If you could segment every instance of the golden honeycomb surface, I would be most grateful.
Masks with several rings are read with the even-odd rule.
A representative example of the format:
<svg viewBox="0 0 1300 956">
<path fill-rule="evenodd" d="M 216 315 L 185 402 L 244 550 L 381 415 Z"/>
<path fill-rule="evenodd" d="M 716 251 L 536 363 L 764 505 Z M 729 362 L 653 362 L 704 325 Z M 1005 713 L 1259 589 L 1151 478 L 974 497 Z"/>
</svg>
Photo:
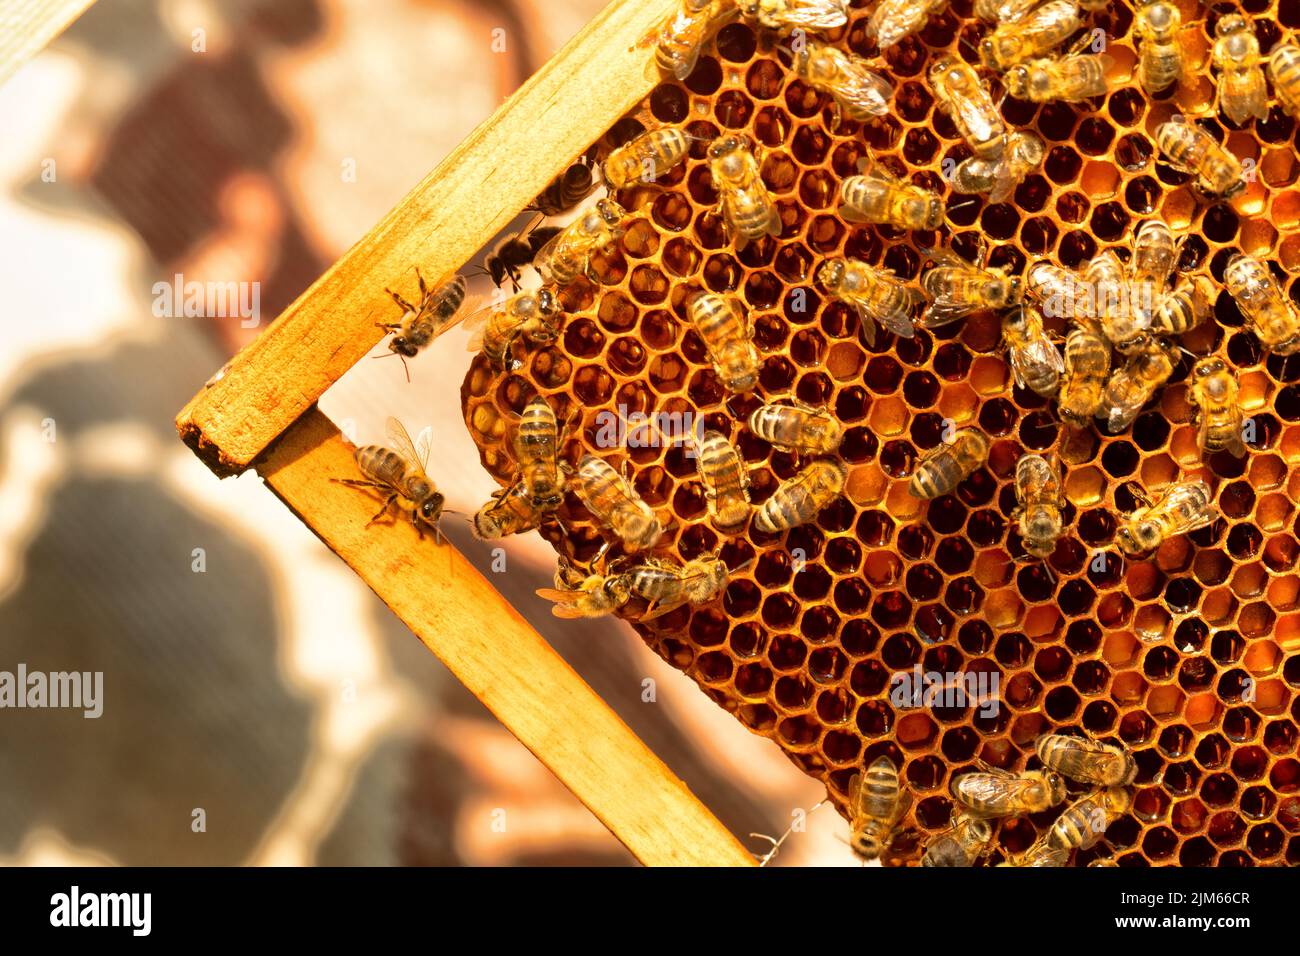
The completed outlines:
<svg viewBox="0 0 1300 956">
<path fill-rule="evenodd" d="M 461 390 L 465 417 L 486 469 L 504 485 L 515 478 L 509 440 L 525 403 L 539 391 L 572 427 L 562 455 L 573 463 L 587 451 L 630 469 L 636 491 L 672 525 L 655 553 L 685 561 L 718 548 L 736 573 L 719 600 L 636 624 L 643 602 L 623 609 L 647 644 L 754 732 L 772 738 L 802 770 L 822 780 L 842 813 L 849 777 L 883 753 L 896 763 L 913 800 L 888 863 L 915 863 L 924 841 L 949 826 L 952 777 L 983 762 L 1013 771 L 1038 766 L 1033 742 L 1046 731 L 1080 729 L 1131 748 L 1139 768 L 1131 808 L 1076 865 L 1112 855 L 1121 865 L 1300 865 L 1300 582 L 1299 578 L 1300 359 L 1264 355 L 1221 282 L 1226 259 L 1237 250 L 1300 269 L 1297 124 L 1273 103 L 1268 118 L 1239 130 L 1217 113 L 1209 54 L 1216 20 L 1238 7 L 1181 1 L 1190 71 L 1183 85 L 1151 97 L 1137 85 L 1132 5 L 1116 1 L 1083 21 L 1106 32 L 1110 93 L 1084 104 L 1000 102 L 1008 127 L 1034 130 L 1045 140 L 1045 159 L 1004 204 L 950 193 L 942 173 L 971 153 L 935 103 L 926 70 L 945 53 L 973 63 L 983 26 L 959 0 L 876 62 L 896 88 L 890 116 L 834 126 L 829 98 L 797 79 L 775 36 L 736 22 L 722 29 L 686 82 L 665 80 L 597 145 L 601 157 L 643 129 L 675 123 L 699 138 L 689 157 L 654 186 L 620 191 L 619 201 L 639 213 L 616 250 L 595 261 L 600 285 L 583 279 L 561 291 L 569 318 L 555 346 L 529 349 L 512 373 L 475 357 Z M 950 245 L 972 260 L 983 237 L 993 264 L 1017 272 L 1041 258 L 1072 268 L 1111 246 L 1126 260 L 1137 223 L 1156 216 L 1185 237 L 1177 272 L 1210 276 L 1218 293 L 1212 320 L 1180 339 L 1192 355 L 1221 354 L 1236 371 L 1255 435 L 1246 458 L 1199 454 L 1186 387 L 1189 358 L 1125 433 L 1063 427 L 1052 402 L 1015 385 L 1000 345 L 1000 316 L 988 312 L 905 340 L 884 333 L 866 347 L 856 314 L 815 284 L 815 269 L 827 256 L 853 256 L 915 282 L 931 245 Z M 800 468 L 798 458 L 750 435 L 745 419 L 760 403 L 793 399 L 829 407 L 845 428 L 846 493 L 809 524 L 774 536 L 754 530 L 723 538 L 711 527 L 694 461 L 682 446 L 609 448 L 598 445 L 598 412 L 693 413 L 732 440 L 752 467 L 755 505 Z M 703 149 L 721 130 L 744 131 L 763 149 L 762 177 L 779 205 L 784 231 L 738 252 L 722 232 Z M 835 214 L 837 187 L 868 156 L 948 199 L 948 219 L 937 233 L 848 224 Z M 1167 541 L 1147 559 L 1123 559 L 1112 540 L 1119 514 L 1135 506 L 1129 482 L 1154 490 L 1181 476 L 1207 479 L 1222 517 L 1206 529 Z M 1230 202 L 1207 203 L 1156 154 L 1153 130 L 1178 113 L 1199 119 L 1255 171 L 1253 183 Z M 762 365 L 758 388 L 741 396 L 724 390 L 685 314 L 684 299 L 699 288 L 737 295 L 748 309 Z M 1065 472 L 1067 532 L 1046 564 L 1027 557 L 1012 523 L 1014 463 L 1023 452 L 1056 453 Z M 924 503 L 906 492 L 919 457 L 939 443 L 945 421 L 980 427 L 993 440 L 989 462 L 950 494 Z M 890 678 L 919 666 L 925 672 L 998 674 L 1002 705 L 987 716 L 979 706 L 902 708 L 891 703 Z M 573 493 L 541 533 L 576 562 L 590 561 L 604 539 Z M 1244 0 L 1263 51 L 1300 25 L 1300 6 Z M 1056 811 L 1002 822 L 992 860 L 1023 851 L 1056 817 Z M 869 59 L 877 54 L 864 35 L 868 4 L 855 0 L 849 25 L 824 38 Z M 1300 282 L 1287 278 L 1289 296 L 1300 302 Z"/>
</svg>

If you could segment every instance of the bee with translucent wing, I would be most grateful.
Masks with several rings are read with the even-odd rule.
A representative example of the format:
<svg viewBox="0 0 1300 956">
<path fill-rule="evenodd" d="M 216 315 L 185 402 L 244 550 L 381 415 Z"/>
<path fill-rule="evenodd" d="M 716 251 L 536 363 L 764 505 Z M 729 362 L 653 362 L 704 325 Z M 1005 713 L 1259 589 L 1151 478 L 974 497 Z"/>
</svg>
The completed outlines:
<svg viewBox="0 0 1300 956">
<path fill-rule="evenodd" d="M 432 427 L 424 429 L 416 442 L 412 441 L 407 431 L 395 417 L 387 418 L 387 434 L 392 446 L 368 445 L 357 449 L 354 456 L 365 479 L 333 478 L 335 482 L 355 487 L 372 488 L 388 494 L 383 505 L 367 525 L 374 524 L 393 506 L 407 518 L 422 538 L 426 529 L 439 536 L 438 523 L 444 509 L 444 497 L 425 473 L 432 440 Z"/>
<path fill-rule="evenodd" d="M 1066 339 L 1064 364 L 1065 370 L 1061 388 L 1058 397 L 1058 412 L 1063 421 L 1075 428 L 1086 428 L 1102 403 L 1110 365 L 1110 348 L 1104 337 L 1088 328 L 1080 326 L 1071 330 Z"/>
<path fill-rule="evenodd" d="M 921 862 L 924 867 L 969 867 L 992 850 L 993 829 L 990 821 L 960 811 L 949 830 L 939 834 L 926 845 Z"/>
<path fill-rule="evenodd" d="M 908 490 L 912 496 L 923 499 L 933 499 L 949 493 L 962 481 L 987 462 L 990 446 L 988 438 L 978 428 L 965 428 L 956 432 L 951 442 L 941 442 L 922 459 L 910 480 Z"/>
<path fill-rule="evenodd" d="M 1164 489 L 1153 504 L 1141 488 L 1132 489 L 1139 507 L 1125 517 L 1117 531 L 1116 539 L 1122 551 L 1130 555 L 1141 554 L 1155 549 L 1171 537 L 1191 532 L 1210 525 L 1219 516 L 1210 488 L 1204 480 L 1176 482 Z"/>
<path fill-rule="evenodd" d="M 1060 353 L 1045 332 L 1042 315 L 1035 306 L 1025 304 L 1008 312 L 1003 318 L 1003 338 L 1010 365 L 1017 384 L 1045 397 L 1053 397 L 1059 388 L 1064 369 L 1064 362 Z"/>
<path fill-rule="evenodd" d="M 882 53 L 895 45 L 904 38 L 922 29 L 932 15 L 938 12 L 947 4 L 947 0 L 881 0 L 868 20 L 865 30 L 866 37 L 876 43 L 878 50 Z"/>
<path fill-rule="evenodd" d="M 894 764 L 888 757 L 882 756 L 875 760 L 865 772 L 856 774 L 849 781 L 848 788 L 850 819 L 850 846 L 861 859 L 868 861 L 878 859 L 894 839 L 895 829 L 911 802 Z"/>
<path fill-rule="evenodd" d="M 472 517 L 471 524 L 475 536 L 481 540 L 493 540 L 509 535 L 521 533 L 537 528 L 545 514 L 534 505 L 528 489 L 523 481 L 519 480 L 507 488 L 498 489 L 491 497 Z"/>
<path fill-rule="evenodd" d="M 847 473 L 843 465 L 835 459 L 819 459 L 811 462 L 793 477 L 781 483 L 773 493 L 760 507 L 754 521 L 754 528 L 767 533 L 775 533 L 807 523 L 815 519 L 818 513 L 842 493 Z"/>
<path fill-rule="evenodd" d="M 944 211 L 943 201 L 939 195 L 923 187 L 900 180 L 878 163 L 869 167 L 862 175 L 845 178 L 841 184 L 839 195 L 839 215 L 848 222 L 887 224 L 906 229 L 935 230 L 943 223 Z"/>
<path fill-rule="evenodd" d="M 716 529 L 726 532 L 735 531 L 745 522 L 751 511 L 749 489 L 751 482 L 748 469 L 734 446 L 718 431 L 706 431 L 700 443 L 696 459 L 698 473 L 705 488 L 705 495 L 711 520 Z"/>
<path fill-rule="evenodd" d="M 638 620 L 646 623 L 670 612 L 687 603 L 698 606 L 711 602 L 723 591 L 732 573 L 718 555 L 714 553 L 679 565 L 660 558 L 650 558 L 632 568 L 627 574 L 632 591 L 650 603 L 646 614 Z"/>
<path fill-rule="evenodd" d="M 1082 52 L 1092 39 L 1086 33 L 1064 56 L 1036 58 L 1014 66 L 1003 77 L 1009 95 L 1031 102 L 1042 103 L 1054 101 L 1077 102 L 1104 95 L 1108 92 L 1106 72 L 1114 61 L 1108 55 Z"/>
<path fill-rule="evenodd" d="M 839 448 L 843 435 L 843 429 L 828 409 L 812 407 L 795 399 L 791 405 L 768 404 L 758 407 L 751 413 L 748 422 L 751 431 L 760 438 L 776 446 L 812 456 L 834 453 Z"/>
<path fill-rule="evenodd" d="M 894 92 L 893 84 L 870 68 L 865 60 L 832 46 L 809 40 L 793 53 L 793 66 L 795 73 L 813 87 L 832 96 L 835 125 L 838 129 L 843 116 L 861 122 L 888 114 L 890 101 Z"/>
<path fill-rule="evenodd" d="M 956 776 L 951 784 L 952 795 L 958 804 L 977 817 L 986 818 L 1018 816 L 1040 812 L 1061 804 L 1067 798 L 1064 777 L 1051 770 L 1024 771 L 1018 774 L 985 765 L 981 771 L 971 771 Z"/>
<path fill-rule="evenodd" d="M 973 67 L 948 55 L 938 60 L 930 67 L 929 76 L 938 107 L 949 116 L 977 158 L 993 161 L 1000 160 L 1006 148 L 1007 130 L 987 88 Z"/>
<path fill-rule="evenodd" d="M 646 550 L 655 546 L 663 533 L 663 526 L 651 507 L 638 495 L 628 480 L 602 459 L 589 454 L 581 459 L 575 472 L 567 464 L 560 467 L 570 473 L 569 481 L 570 486 L 598 523 L 614 533 L 628 552 Z"/>
<path fill-rule="evenodd" d="M 1049 0 L 1030 14 L 1014 22 L 1000 24 L 980 41 L 979 49 L 984 66 L 1000 72 L 1006 71 L 1020 63 L 1053 50 L 1071 36 L 1081 25 L 1078 4 L 1073 0 Z"/>
<path fill-rule="evenodd" d="M 1111 824 L 1127 813 L 1132 804 L 1131 796 L 1125 787 L 1109 787 L 1083 796 L 1066 807 L 1053 823 L 1046 837 L 1047 843 L 1057 849 L 1065 852 L 1088 849 L 1097 843 Z"/>
<path fill-rule="evenodd" d="M 1050 557 L 1064 531 L 1063 507 L 1065 503 L 1059 467 L 1055 462 L 1036 454 L 1025 454 L 1017 462 L 1014 481 L 1017 505 L 1009 517 L 1016 523 L 1024 547 L 1029 554 L 1044 560 Z"/>
<path fill-rule="evenodd" d="M 848 17 L 848 0 L 737 0 L 741 14 L 764 28 L 781 31 L 790 31 L 798 29 L 819 31 L 836 29 L 846 24 Z"/>
<path fill-rule="evenodd" d="M 499 304 L 485 307 L 470 315 L 465 322 L 466 327 L 475 330 L 466 348 L 472 352 L 481 351 L 496 367 L 512 370 L 521 364 L 512 357 L 513 344 L 521 337 L 532 345 L 550 345 L 559 337 L 564 318 L 556 292 L 547 288 L 519 292 Z"/>
<path fill-rule="evenodd" d="M 554 602 L 551 611 L 553 616 L 566 619 L 597 617 L 612 613 L 626 604 L 631 598 L 631 583 L 628 574 L 583 573 L 562 556 L 556 571 L 554 588 L 541 588 L 536 590 L 537 595 Z"/>
<path fill-rule="evenodd" d="M 761 162 L 746 136 L 725 135 L 717 138 L 708 148 L 707 155 L 710 172 L 719 198 L 715 211 L 722 218 L 739 252 L 751 242 L 768 235 L 776 237 L 781 234 L 783 226 L 778 210 L 760 174 Z"/>
<path fill-rule="evenodd" d="M 704 45 L 715 32 L 735 17 L 738 12 L 734 0 L 679 0 L 678 9 L 662 23 L 643 38 L 639 46 L 655 45 L 655 63 L 662 72 L 684 81 L 695 68 Z"/>
<path fill-rule="evenodd" d="M 1290 355 L 1300 351 L 1300 310 L 1285 296 L 1273 274 L 1264 262 L 1238 252 L 1229 259 L 1224 272 L 1224 285 L 1265 350 L 1278 355 Z"/>
<path fill-rule="evenodd" d="M 655 182 L 684 159 L 690 147 L 690 137 L 678 127 L 662 127 L 644 133 L 610 153 L 603 166 L 603 177 L 610 191 L 622 189 L 632 185 Z"/>
<path fill-rule="evenodd" d="M 829 293 L 855 309 L 862 323 L 862 336 L 870 346 L 875 344 L 878 324 L 894 334 L 911 339 L 915 334 L 912 313 L 919 294 L 887 270 L 874 268 L 855 259 L 834 258 L 826 261 L 818 272 L 818 278 Z"/>
<path fill-rule="evenodd" d="M 1167 0 L 1148 0 L 1135 9 L 1134 33 L 1141 40 L 1138 73 L 1139 83 L 1147 93 L 1157 93 L 1180 81 L 1186 72 L 1188 60 L 1187 53 L 1181 42 L 1182 20 L 1181 13 L 1177 6 Z"/>
<path fill-rule="evenodd" d="M 716 372 L 727 389 L 734 392 L 748 392 L 757 385 L 758 369 L 758 354 L 752 340 L 753 330 L 742 304 L 734 297 L 726 297 L 710 292 L 698 292 L 686 301 L 687 317 L 702 339 Z"/>
<path fill-rule="evenodd" d="M 614 245 L 623 234 L 627 212 L 613 199 L 605 198 L 600 200 L 557 234 L 536 254 L 536 267 L 546 281 L 565 286 L 584 274 L 598 285 L 599 278 L 592 269 L 592 257 Z"/>
<path fill-rule="evenodd" d="M 1282 41 L 1275 46 L 1268 57 L 1268 72 L 1273 82 L 1275 93 L 1279 103 L 1285 111 L 1293 117 L 1300 117 L 1300 47 L 1290 41 Z"/>
<path fill-rule="evenodd" d="M 1235 374 L 1221 358 L 1212 355 L 1198 360 L 1192 371 L 1188 393 L 1195 410 L 1194 421 L 1198 426 L 1198 444 L 1205 455 L 1226 450 L 1238 458 L 1248 453 L 1243 438 L 1244 415 L 1239 402 L 1239 385 Z"/>
<path fill-rule="evenodd" d="M 1199 126 L 1185 121 L 1173 120 L 1156 127 L 1156 143 L 1170 165 L 1182 172 L 1196 176 L 1196 188 L 1204 194 L 1214 197 L 1231 198 L 1246 188 L 1245 173 L 1240 161 L 1223 147 L 1206 131 Z"/>
<path fill-rule="evenodd" d="M 1125 748 L 1086 738 L 1062 734 L 1045 734 L 1036 742 L 1036 753 L 1043 765 L 1078 782 L 1100 786 L 1128 786 L 1135 779 L 1138 768 L 1131 753 Z"/>
<path fill-rule="evenodd" d="M 1268 95 L 1258 40 L 1248 20 L 1236 14 L 1222 17 L 1216 25 L 1216 37 L 1213 49 L 1213 63 L 1219 71 L 1219 105 L 1222 113 L 1239 126 L 1247 122 L 1250 118 L 1265 119 L 1268 114 Z"/>
<path fill-rule="evenodd" d="M 452 324 L 466 299 L 467 284 L 465 278 L 458 274 L 431 287 L 427 285 L 418 268 L 415 268 L 421 300 L 416 304 L 409 303 L 398 293 L 390 289 L 384 290 L 404 312 L 397 323 L 376 323 L 392 335 L 387 347 L 390 351 L 404 359 L 414 357 Z"/>
<path fill-rule="evenodd" d="M 989 203 L 999 203 L 1006 200 L 1032 170 L 1039 168 L 1045 154 L 1044 142 L 1035 133 L 1016 129 L 1007 135 L 1003 154 L 998 159 L 984 159 L 978 156 L 972 156 L 957 164 L 952 173 L 951 184 L 953 191 L 960 194 L 975 194 L 988 193 Z"/>
<path fill-rule="evenodd" d="M 1143 349 L 1130 357 L 1121 368 L 1114 372 L 1107 384 L 1097 414 L 1107 420 L 1108 429 L 1113 434 L 1128 428 L 1142 408 L 1171 376 L 1179 360 L 1180 354 L 1176 346 L 1166 341 L 1151 340 Z"/>
<path fill-rule="evenodd" d="M 972 264 L 949 250 L 939 249 L 922 250 L 935 262 L 934 266 L 922 275 L 921 285 L 931 300 L 922 314 L 921 323 L 926 329 L 946 325 L 975 311 L 1007 308 L 1019 302 L 1022 294 L 1021 278 L 1009 275 L 1006 269 L 986 267 L 988 245 L 982 244 L 976 262 Z"/>
</svg>

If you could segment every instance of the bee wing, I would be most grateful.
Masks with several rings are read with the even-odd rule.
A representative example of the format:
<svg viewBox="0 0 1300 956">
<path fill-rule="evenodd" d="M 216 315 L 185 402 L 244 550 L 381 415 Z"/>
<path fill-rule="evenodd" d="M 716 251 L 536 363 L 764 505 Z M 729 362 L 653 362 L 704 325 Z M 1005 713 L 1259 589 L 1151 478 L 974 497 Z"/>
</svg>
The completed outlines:
<svg viewBox="0 0 1300 956">
<path fill-rule="evenodd" d="M 981 803 L 1005 805 L 1009 796 L 1021 788 L 1018 781 L 1000 774 L 986 773 L 967 773 L 957 778 L 954 784 L 955 790 L 961 794 L 961 802 L 967 806 L 973 806 Z"/>
<path fill-rule="evenodd" d="M 1203 498 L 1202 482 L 1177 486 L 1163 502 L 1162 509 L 1168 512 L 1178 511 L 1186 508 L 1192 516 L 1186 523 L 1180 526 L 1182 532 L 1194 531 L 1207 526 L 1218 518 L 1218 510 L 1212 502 L 1205 505 L 1204 509 L 1194 513 L 1191 508 L 1196 507 Z"/>
<path fill-rule="evenodd" d="M 915 334 L 915 323 L 909 315 L 891 312 L 876 316 L 877 320 L 889 331 L 902 338 L 913 338 Z"/>
<path fill-rule="evenodd" d="M 785 27 L 800 27 L 811 30 L 831 30 L 844 25 L 847 21 L 844 0 L 806 0 L 796 7 L 784 10 L 780 17 Z"/>
<path fill-rule="evenodd" d="M 878 116 L 885 115 L 889 110 L 889 101 L 893 95 L 895 87 L 879 74 L 855 62 L 844 73 L 844 84 L 839 91 L 843 99 L 852 106 L 866 113 Z"/>
<path fill-rule="evenodd" d="M 476 295 L 468 298 L 461 311 L 465 317 L 461 323 L 465 328 L 472 330 L 472 334 L 466 345 L 467 352 L 477 352 L 482 350 L 490 316 L 504 310 L 504 303 L 493 296 Z"/>
<path fill-rule="evenodd" d="M 1046 338 L 1031 341 L 1028 345 L 1010 351 L 1010 362 L 1017 384 L 1022 388 L 1026 388 L 1027 373 L 1030 366 L 1036 364 L 1045 364 L 1051 367 L 1059 376 L 1064 374 L 1064 360 L 1060 353 Z"/>
<path fill-rule="evenodd" d="M 864 199 L 873 200 L 888 192 L 895 180 L 887 171 L 879 167 L 873 167 L 862 175 L 862 187 L 864 191 Z M 850 222 L 866 222 L 866 218 L 849 205 L 841 203 L 838 210 L 840 216 Z"/>
<path fill-rule="evenodd" d="M 853 303 L 861 321 L 861 333 L 868 346 L 875 346 L 877 338 L 877 324 L 873 315 L 862 303 Z"/>
<path fill-rule="evenodd" d="M 390 447 L 409 463 L 423 470 L 424 465 L 422 461 L 417 446 L 411 439 L 406 429 L 399 420 L 394 417 L 388 417 L 386 424 Z M 432 436 L 431 429 L 426 429 Z M 422 440 L 425 434 L 421 432 Z"/>
<path fill-rule="evenodd" d="M 652 611 L 638 618 L 639 623 L 650 621 L 672 612 L 687 602 L 680 600 L 674 603 L 663 604 L 658 606 Z"/>
</svg>

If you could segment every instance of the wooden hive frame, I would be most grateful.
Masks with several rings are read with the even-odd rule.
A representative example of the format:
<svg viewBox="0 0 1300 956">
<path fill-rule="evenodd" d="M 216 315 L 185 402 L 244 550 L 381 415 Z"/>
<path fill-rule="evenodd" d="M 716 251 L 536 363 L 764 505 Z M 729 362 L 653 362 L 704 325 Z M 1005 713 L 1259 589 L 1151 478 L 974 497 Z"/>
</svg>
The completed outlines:
<svg viewBox="0 0 1300 956">
<path fill-rule="evenodd" d="M 647 865 L 754 865 L 753 857 L 450 543 L 418 542 L 415 529 L 401 521 L 382 535 L 366 531 L 374 502 L 328 479 L 354 471 L 353 450 L 315 402 L 387 334 L 368 319 L 382 290 L 417 263 L 431 277 L 455 272 L 519 214 L 571 160 L 649 94 L 655 83 L 650 51 L 635 44 L 676 7 L 676 0 L 613 0 L 607 7 L 272 323 L 256 341 L 237 355 L 182 409 L 175 422 L 182 438 L 220 478 L 254 469 L 276 495 L 357 574 L 490 711 L 562 781 L 641 862 Z"/>
</svg>

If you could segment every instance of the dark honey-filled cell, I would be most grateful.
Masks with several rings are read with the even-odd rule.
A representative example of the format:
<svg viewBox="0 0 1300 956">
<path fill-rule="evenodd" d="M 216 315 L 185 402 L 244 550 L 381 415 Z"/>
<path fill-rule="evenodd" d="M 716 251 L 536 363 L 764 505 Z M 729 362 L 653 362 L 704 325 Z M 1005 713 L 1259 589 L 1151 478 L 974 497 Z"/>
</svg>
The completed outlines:
<svg viewBox="0 0 1300 956">
<path fill-rule="evenodd" d="M 949 824 L 951 779 L 981 760 L 1013 772 L 1035 766 L 1034 740 L 1050 731 L 1088 732 L 1132 747 L 1140 770 L 1133 806 L 1074 866 L 1109 857 L 1124 865 L 1300 865 L 1300 702 L 1298 638 L 1300 518 L 1291 467 L 1300 455 L 1300 359 L 1266 352 L 1222 282 L 1229 257 L 1244 250 L 1268 263 L 1288 298 L 1300 305 L 1296 122 L 1271 99 L 1268 117 L 1239 128 L 1214 114 L 1214 70 L 1206 65 L 1175 90 L 1149 97 L 1135 81 L 1132 4 L 1082 11 L 1084 27 L 1103 29 L 1114 60 L 1108 95 L 1076 104 L 1002 99 L 999 79 L 986 73 L 1006 124 L 1041 135 L 1047 155 L 1003 201 L 952 192 L 951 170 L 973 153 L 937 103 L 928 69 L 941 54 L 976 63 L 982 34 L 968 0 L 957 0 L 880 58 L 863 30 L 874 4 L 851 4 L 850 25 L 822 39 L 871 59 L 895 86 L 889 116 L 836 123 L 831 98 L 795 77 L 775 37 L 739 19 L 722 28 L 686 81 L 665 80 L 595 147 L 597 161 L 645 129 L 681 123 L 691 136 L 687 160 L 652 184 L 619 192 L 632 215 L 616 248 L 593 261 L 594 276 L 561 291 L 566 326 L 555 344 L 517 343 L 511 375 L 476 359 L 463 392 L 465 418 L 488 470 L 503 486 L 513 480 L 512 429 L 529 397 L 541 392 L 571 426 L 563 456 L 571 465 L 587 452 L 628 468 L 633 485 L 670 525 L 653 557 L 676 562 L 719 552 L 734 574 L 720 599 L 637 624 L 641 600 L 623 610 L 650 647 L 827 787 L 842 812 L 850 776 L 882 753 L 894 760 L 913 795 L 896 863 L 916 864 L 924 842 Z M 1177 340 L 1189 354 L 1129 427 L 1109 435 L 1102 420 L 1080 429 L 1063 424 L 1054 402 L 1015 384 L 1003 347 L 1000 312 L 985 311 L 906 337 L 871 328 L 817 279 L 826 258 L 853 256 L 917 288 L 935 247 L 1018 274 L 1039 260 L 1077 269 L 1108 248 L 1130 263 L 1138 223 L 1158 216 L 1170 224 L 1179 245 L 1174 283 L 1205 276 L 1213 288 L 1210 320 Z M 844 495 L 799 529 L 766 535 L 747 522 L 731 536 L 714 529 L 689 442 L 614 450 L 598 446 L 596 411 L 691 414 L 732 440 L 751 469 L 750 497 L 759 505 L 809 463 L 806 455 L 772 448 L 748 432 L 747 418 L 760 404 L 796 401 L 830 410 L 844 430 L 837 456 L 848 468 Z M 720 216 L 706 149 L 722 131 L 741 132 L 762 148 L 761 177 L 775 198 L 782 231 L 739 248 Z M 1195 475 L 1210 482 L 1220 520 L 1136 558 L 1121 553 L 1115 535 L 1138 496 Z M 941 196 L 946 214 L 935 231 L 846 223 L 838 212 L 839 184 L 871 163 Z M 1154 128 L 1184 110 L 1249 166 L 1253 181 L 1231 202 L 1203 196 L 1155 150 Z M 1199 452 L 1187 381 L 1194 359 L 1213 353 L 1232 365 L 1252 427 L 1247 458 Z M 758 354 L 758 385 L 741 394 L 726 387 L 684 306 L 692 289 L 733 296 L 746 315 Z M 1064 534 L 1046 561 L 1027 555 L 1015 519 L 1014 463 L 1026 451 L 1047 455 L 1062 469 Z M 889 697 L 891 679 L 914 666 L 945 674 L 999 673 L 1004 705 L 994 714 L 956 705 L 896 709 Z M 921 458 L 960 428 L 979 428 L 992 442 L 988 461 L 948 494 L 922 502 L 906 490 Z M 604 538 L 573 494 L 544 535 L 570 561 L 592 561 Z M 1027 848 L 1056 818 L 1053 811 L 1000 824 L 994 861 Z M 1246 0 L 1264 51 L 1300 22 L 1290 5 Z M 1203 60 L 1225 4 L 1182 11 Z M 1046 329 L 1059 350 L 1069 323 L 1048 316 Z"/>
</svg>

